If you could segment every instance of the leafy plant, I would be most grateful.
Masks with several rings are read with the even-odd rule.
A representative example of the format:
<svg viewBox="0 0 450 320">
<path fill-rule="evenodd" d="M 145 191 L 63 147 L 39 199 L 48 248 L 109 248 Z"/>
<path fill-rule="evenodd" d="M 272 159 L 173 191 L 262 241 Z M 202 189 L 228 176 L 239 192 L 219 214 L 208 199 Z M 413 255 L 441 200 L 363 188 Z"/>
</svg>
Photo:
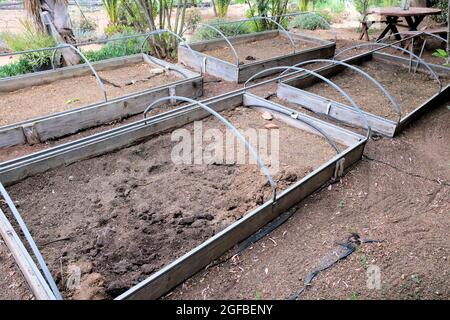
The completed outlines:
<svg viewBox="0 0 450 320">
<path fill-rule="evenodd" d="M 231 0 L 214 0 L 213 6 L 214 4 L 215 8 L 215 11 L 217 15 L 218 18 L 223 18 L 227 16 L 228 8 L 231 2 Z"/>
<path fill-rule="evenodd" d="M 55 40 L 50 36 L 38 30 L 28 21 L 23 21 L 24 30 L 21 34 L 5 33 L 0 34 L 0 36 L 7 45 L 12 51 L 24 51 L 37 49 L 50 47 L 54 47 L 56 44 Z M 32 69 L 37 71 L 49 65 L 52 54 L 51 50 L 32 52 L 23 54 L 22 59 L 27 60 Z"/>
<path fill-rule="evenodd" d="M 109 25 L 115 25 L 119 24 L 120 10 L 121 10 L 120 5 L 120 0 L 102 0 L 102 3 L 105 9 L 109 21 Z"/>
<path fill-rule="evenodd" d="M 440 15 L 432 16 L 432 19 L 436 20 L 437 22 L 444 23 L 448 23 L 448 0 L 427 0 L 427 5 L 431 7 L 442 9 L 442 13 Z"/>
<path fill-rule="evenodd" d="M 140 53 L 141 51 L 141 43 L 142 39 L 136 38 L 132 38 L 124 40 L 111 41 L 107 43 L 100 49 L 96 51 L 91 50 L 84 52 L 84 55 L 92 62 L 103 60 L 111 58 L 118 57 Z M 118 34 L 112 38 L 116 37 L 120 37 L 128 34 L 127 32 L 122 34 Z"/>
<path fill-rule="evenodd" d="M 446 61 L 447 62 L 443 64 L 446 66 L 450 66 L 450 63 L 449 65 L 448 60 L 449 56 L 447 51 L 443 49 L 436 49 L 436 50 L 432 55 L 436 57 L 438 57 L 444 59 L 444 61 Z"/>
<path fill-rule="evenodd" d="M 79 24 L 79 27 L 80 31 L 85 32 L 91 32 L 96 30 L 97 26 L 96 22 L 92 19 L 86 19 L 82 18 Z"/>
<path fill-rule="evenodd" d="M 234 36 L 244 34 L 248 34 L 254 32 L 251 22 L 227 22 L 221 19 L 218 19 L 213 22 L 209 24 L 215 27 L 221 31 L 225 36 Z M 195 40 L 208 40 L 213 39 L 221 37 L 216 31 L 208 27 L 202 26 L 197 31 L 195 35 Z"/>
<path fill-rule="evenodd" d="M 330 28 L 329 24 L 330 22 L 328 17 L 317 13 L 308 13 L 296 16 L 293 20 L 291 20 L 289 24 L 289 28 L 305 29 L 310 30 L 314 30 L 321 29 L 326 30 Z"/>
<path fill-rule="evenodd" d="M 0 67 L 0 78 L 11 77 L 32 72 L 33 70 L 28 60 L 22 59 L 21 59 L 16 62 L 15 62 L 1 66 Z"/>
<path fill-rule="evenodd" d="M 117 24 L 119 25 L 111 25 L 107 26 L 104 30 L 104 33 L 109 37 L 113 37 L 114 35 L 121 34 L 130 34 L 134 32 L 134 31 L 133 27 L 121 24 Z"/>
</svg>

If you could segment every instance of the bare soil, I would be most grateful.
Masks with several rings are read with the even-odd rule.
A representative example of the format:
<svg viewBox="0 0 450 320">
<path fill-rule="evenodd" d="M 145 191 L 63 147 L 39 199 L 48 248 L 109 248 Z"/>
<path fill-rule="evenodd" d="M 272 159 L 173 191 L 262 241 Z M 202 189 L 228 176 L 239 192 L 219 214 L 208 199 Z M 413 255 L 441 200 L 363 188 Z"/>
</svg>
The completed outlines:
<svg viewBox="0 0 450 320">
<path fill-rule="evenodd" d="M 357 67 L 366 72 L 382 84 L 395 100 L 401 109 L 402 117 L 414 110 L 439 91 L 439 85 L 428 74 L 418 73 L 409 73 L 407 68 L 400 67 L 375 61 L 369 61 L 357 66 Z M 362 76 L 349 69 L 347 69 L 329 79 L 336 84 L 349 94 L 360 107 L 367 112 L 391 119 L 398 120 L 398 115 L 391 103 L 374 84 Z M 345 98 L 340 96 L 333 88 L 324 82 L 319 82 L 305 89 L 307 91 L 349 105 L 349 103 Z M 449 83 L 449 79 L 441 79 L 444 85 Z"/>
<path fill-rule="evenodd" d="M 300 299 L 339 299 L 343 300 L 388 299 L 448 299 L 450 295 L 450 240 L 448 232 L 450 225 L 450 150 L 448 146 L 450 139 L 450 112 L 445 104 L 420 119 L 394 139 L 383 139 L 371 142 L 367 145 L 364 159 L 338 183 L 322 190 L 304 200 L 289 221 L 252 246 L 233 258 L 200 272 L 168 295 L 165 299 L 286 299 L 294 292 L 303 286 L 309 273 L 320 265 L 338 246 L 337 242 L 344 242 L 352 232 L 356 232 L 364 238 L 382 240 L 382 243 L 363 244 L 355 252 L 326 271 L 320 272 Z M 381 289 L 368 289 L 367 284 L 367 271 L 370 266 L 380 267 Z"/>
<path fill-rule="evenodd" d="M 142 114 L 139 114 L 107 124 L 86 130 L 81 131 L 75 134 L 53 140 L 46 141 L 45 143 L 30 145 L 18 145 L 7 148 L 0 148 L 0 162 L 6 161 L 56 146 L 65 143 L 79 139 L 99 132 L 104 131 L 138 120 L 142 119 Z M 203 94 L 202 99 L 204 99 L 218 95 L 222 93 L 235 90 L 241 87 L 243 85 L 225 81 L 208 75 L 204 75 L 204 79 Z M 169 110 L 165 107 L 155 108 L 151 114 L 153 115 Z"/>
<path fill-rule="evenodd" d="M 172 143 L 170 132 L 155 137 L 141 144 L 99 157 L 83 161 L 29 178 L 8 188 L 11 196 L 17 203 L 22 214 L 66 298 L 79 299 L 93 299 L 114 297 L 210 237 L 271 197 L 271 191 L 264 177 L 255 165 L 175 165 L 171 160 Z M 280 128 L 280 170 L 274 175 L 281 191 L 335 155 L 334 151 L 322 138 L 289 126 L 273 119 L 272 122 Z M 223 113 L 238 128 L 244 130 L 248 128 L 262 129 L 269 122 L 264 120 L 259 112 L 244 107 Z M 81 288 L 77 290 L 68 290 L 64 285 L 75 265 L 82 271 Z M 216 120 L 208 117 L 203 123 L 203 129 L 224 127 Z M 193 125 L 186 125 L 186 129 L 192 131 Z"/>
<path fill-rule="evenodd" d="M 30 300 L 34 298 L 34 297 L 21 273 L 21 272 L 8 248 L 1 238 L 0 241 L 0 300 Z"/>
<path fill-rule="evenodd" d="M 239 57 L 240 64 L 248 64 L 259 60 L 263 60 L 294 53 L 294 49 L 289 39 L 283 36 L 278 36 L 276 37 L 260 40 L 246 42 L 233 45 Z M 232 51 L 225 43 L 222 47 L 210 50 L 203 51 L 203 53 L 220 59 L 231 63 L 235 63 L 236 59 Z M 319 44 L 305 41 L 294 40 L 295 50 L 303 50 L 320 46 Z"/>
<path fill-rule="evenodd" d="M 72 109 L 98 102 L 104 101 L 103 93 L 99 87 L 95 77 L 91 75 L 84 76 L 67 79 L 48 84 L 21 89 L 10 93 L 0 93 L 0 126 L 9 124 L 54 113 Z M 172 71 L 152 76 L 151 69 L 162 69 L 155 65 L 144 63 L 139 63 L 110 70 L 100 71 L 99 75 L 104 81 L 106 91 L 109 99 L 144 90 L 180 80 L 179 75 Z"/>
</svg>

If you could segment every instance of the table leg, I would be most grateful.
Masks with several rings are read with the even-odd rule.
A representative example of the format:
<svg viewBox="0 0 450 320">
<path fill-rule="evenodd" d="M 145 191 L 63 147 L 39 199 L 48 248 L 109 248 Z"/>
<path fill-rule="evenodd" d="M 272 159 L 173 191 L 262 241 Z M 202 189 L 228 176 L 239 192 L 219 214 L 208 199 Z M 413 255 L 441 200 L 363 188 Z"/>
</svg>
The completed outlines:
<svg viewBox="0 0 450 320">
<path fill-rule="evenodd" d="M 409 27 L 409 30 L 412 31 L 417 31 L 417 29 L 420 23 L 423 21 L 424 17 L 425 16 L 416 16 L 412 17 L 405 17 L 405 19 Z"/>
<path fill-rule="evenodd" d="M 397 34 L 396 33 L 398 33 L 399 32 L 396 26 L 398 19 L 398 17 L 394 16 L 387 16 L 386 18 L 386 22 L 387 26 L 386 27 L 377 39 L 378 40 L 380 40 L 384 38 L 390 30 L 394 35 L 395 34 L 395 38 L 398 40 L 401 40 L 401 36 Z"/>
</svg>

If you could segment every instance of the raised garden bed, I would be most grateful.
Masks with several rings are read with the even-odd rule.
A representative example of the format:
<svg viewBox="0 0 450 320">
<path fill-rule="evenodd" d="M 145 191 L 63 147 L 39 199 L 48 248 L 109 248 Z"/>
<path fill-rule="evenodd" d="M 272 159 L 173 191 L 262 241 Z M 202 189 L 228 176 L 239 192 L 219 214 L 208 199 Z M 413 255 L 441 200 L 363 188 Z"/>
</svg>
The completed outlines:
<svg viewBox="0 0 450 320">
<path fill-rule="evenodd" d="M 357 56 L 348 58 L 342 61 L 357 67 L 368 74 L 380 83 L 392 97 L 400 109 L 400 115 L 389 99 L 368 79 L 346 67 L 339 65 L 330 65 L 320 68 L 318 72 L 325 76 L 339 86 L 350 95 L 363 111 L 373 131 L 391 137 L 401 131 L 406 125 L 431 108 L 449 97 L 449 91 L 450 75 L 445 67 L 430 64 L 430 68 L 439 76 L 442 84 L 441 91 L 438 84 L 423 65 L 419 66 L 414 74 L 415 64 L 413 59 L 411 71 L 409 72 L 410 59 L 378 52 L 373 53 L 364 53 Z M 312 111 L 324 114 L 348 124 L 362 127 L 366 127 L 364 121 L 356 109 L 352 106 L 331 87 L 314 76 L 308 75 L 302 75 L 280 82 L 277 92 L 278 96 Z"/>
<path fill-rule="evenodd" d="M 219 112 L 239 129 L 264 129 L 268 123 L 258 111 L 270 112 L 274 119 L 269 123 L 279 129 L 279 169 L 274 175 L 278 190 L 275 203 L 271 188 L 257 166 L 252 164 L 173 165 L 171 155 L 175 142 L 171 141 L 171 132 L 177 127 L 193 132 L 194 121 L 203 119 L 203 130 L 210 128 L 223 129 L 224 125 L 198 105 L 187 105 L 137 122 L 2 164 L 0 168 L 0 179 L 17 205 L 40 248 L 55 278 L 59 279 L 59 286 L 66 298 L 83 298 L 156 299 L 249 236 L 360 159 L 366 142 L 365 137 L 316 119 L 293 111 L 250 93 L 242 90 L 209 100 L 203 102 Z M 82 290 L 69 291 L 63 286 L 68 274 L 61 273 L 61 261 L 64 268 L 80 266 Z M 338 153 L 317 130 L 301 121 L 306 121 L 323 131 L 340 149 Z M 9 209 L 3 205 L 2 210 L 9 216 Z"/>
<path fill-rule="evenodd" d="M 238 56 L 238 62 L 226 39 L 220 39 L 191 43 L 190 46 L 194 51 L 189 50 L 186 46 L 180 44 L 178 48 L 178 61 L 198 71 L 213 75 L 228 81 L 232 81 L 240 83 L 244 82 L 254 74 L 265 69 L 278 66 L 292 65 L 299 62 L 315 58 L 329 58 L 333 56 L 335 51 L 335 43 L 329 41 L 314 38 L 297 34 L 289 33 L 294 43 L 294 47 L 284 31 L 268 31 L 257 33 L 227 38 L 234 48 Z M 263 76 L 271 75 L 269 72 Z"/>
<path fill-rule="evenodd" d="M 26 143 L 33 144 L 67 135 L 85 129 L 121 119 L 142 112 L 154 100 L 161 97 L 178 94 L 194 98 L 202 95 L 202 77 L 198 74 L 176 65 L 142 54 L 111 59 L 92 64 L 103 82 L 108 100 L 106 101 L 98 83 L 87 65 L 81 65 L 4 79 L 0 79 L 0 148 Z"/>
</svg>

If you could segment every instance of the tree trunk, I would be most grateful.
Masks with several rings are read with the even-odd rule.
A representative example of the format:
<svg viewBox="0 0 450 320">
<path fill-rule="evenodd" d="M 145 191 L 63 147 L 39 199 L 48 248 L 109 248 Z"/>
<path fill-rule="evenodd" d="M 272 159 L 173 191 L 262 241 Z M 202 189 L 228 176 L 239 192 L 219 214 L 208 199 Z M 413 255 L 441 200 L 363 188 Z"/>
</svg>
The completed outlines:
<svg viewBox="0 0 450 320">
<path fill-rule="evenodd" d="M 66 0 L 28 0 L 24 2 L 27 12 L 35 23 L 39 29 L 45 30 L 50 34 L 60 43 L 68 43 L 72 44 L 76 42 L 73 32 L 68 9 L 68 4 Z M 81 58 L 72 48 L 66 48 L 61 50 L 64 62 L 67 65 L 74 65 L 79 63 Z M 43 21 L 45 15 L 46 16 L 48 21 Z"/>
</svg>

